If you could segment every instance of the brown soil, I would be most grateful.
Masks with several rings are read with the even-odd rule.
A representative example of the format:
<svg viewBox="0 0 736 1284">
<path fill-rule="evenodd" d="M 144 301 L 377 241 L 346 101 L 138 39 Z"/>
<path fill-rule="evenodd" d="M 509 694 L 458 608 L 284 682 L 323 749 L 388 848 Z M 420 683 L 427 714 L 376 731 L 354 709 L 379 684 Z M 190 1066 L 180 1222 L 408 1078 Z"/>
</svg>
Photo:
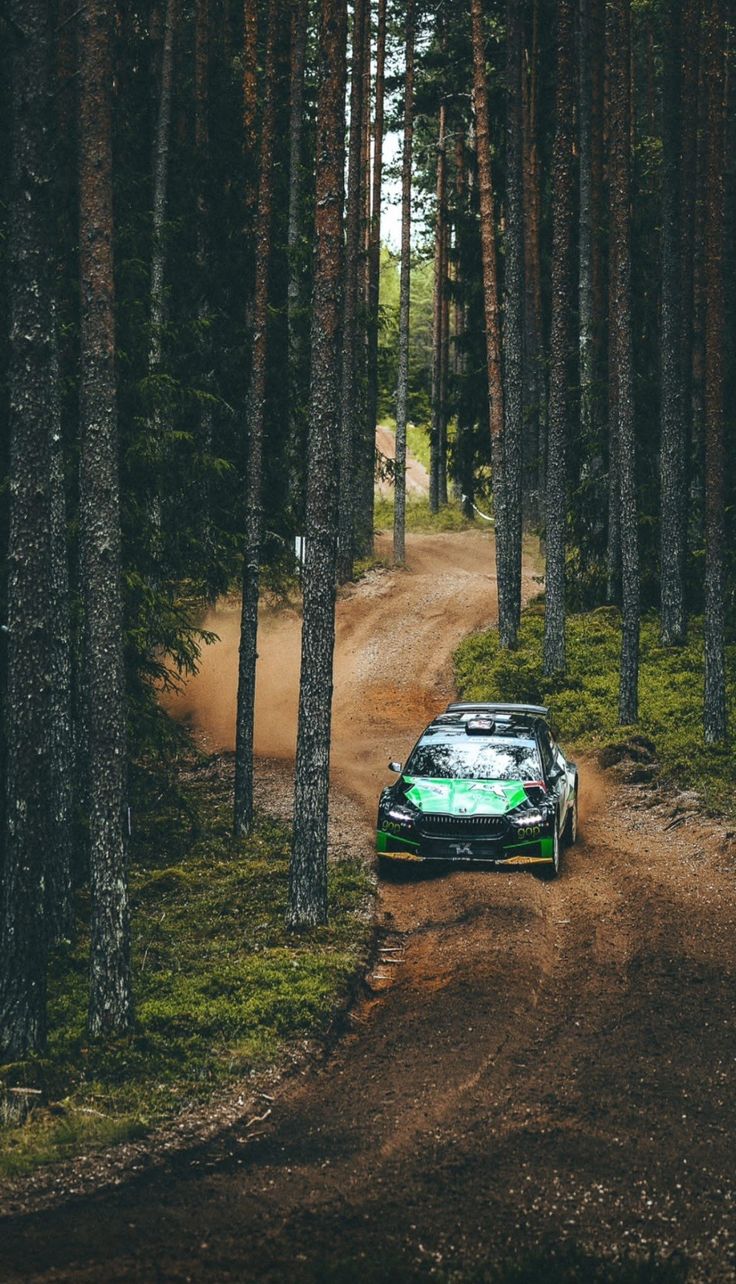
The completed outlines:
<svg viewBox="0 0 736 1284">
<path fill-rule="evenodd" d="M 570 1244 L 611 1262 L 609 1280 L 623 1257 L 686 1257 L 691 1281 L 734 1281 L 736 930 L 733 837 L 691 812 L 672 828 L 673 806 L 647 784 L 636 790 L 585 760 L 582 765 L 582 835 L 556 883 L 542 884 L 529 876 L 462 871 L 385 883 L 380 894 L 378 956 L 346 1034 L 324 1063 L 281 1087 L 268 1117 L 248 1129 L 242 1118 L 205 1146 L 113 1191 L 0 1224 L 0 1279 L 62 1281 L 296 1281 L 464 1279 L 477 1268 Z M 336 783 L 355 799 L 367 853 L 384 761 L 404 755 L 421 723 L 452 691 L 447 659 L 461 634 L 492 619 L 495 599 L 490 536 L 472 533 L 412 537 L 407 572 L 377 574 L 352 589 L 340 602 L 333 761 Z M 286 761 L 292 749 L 298 622 L 294 615 L 264 615 L 258 748 Z M 217 746 L 231 743 L 234 623 L 226 611 L 214 623 L 226 640 L 212 652 L 181 706 Z"/>
</svg>

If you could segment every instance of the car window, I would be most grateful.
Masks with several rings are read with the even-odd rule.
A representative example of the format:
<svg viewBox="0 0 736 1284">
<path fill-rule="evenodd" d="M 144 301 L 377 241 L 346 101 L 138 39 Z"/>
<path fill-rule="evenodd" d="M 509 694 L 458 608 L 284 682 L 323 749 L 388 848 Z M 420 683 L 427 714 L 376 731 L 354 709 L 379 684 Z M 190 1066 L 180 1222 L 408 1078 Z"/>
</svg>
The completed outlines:
<svg viewBox="0 0 736 1284">
<path fill-rule="evenodd" d="M 466 779 L 531 781 L 540 778 L 540 763 L 536 745 L 530 741 L 510 740 L 488 740 L 483 737 L 461 737 L 445 741 L 422 741 L 417 745 L 405 767 L 405 775 L 438 779 L 462 778 Z"/>
<path fill-rule="evenodd" d="M 539 738 L 545 774 L 548 774 L 553 764 L 554 755 L 549 733 L 546 729 L 540 730 Z"/>
</svg>

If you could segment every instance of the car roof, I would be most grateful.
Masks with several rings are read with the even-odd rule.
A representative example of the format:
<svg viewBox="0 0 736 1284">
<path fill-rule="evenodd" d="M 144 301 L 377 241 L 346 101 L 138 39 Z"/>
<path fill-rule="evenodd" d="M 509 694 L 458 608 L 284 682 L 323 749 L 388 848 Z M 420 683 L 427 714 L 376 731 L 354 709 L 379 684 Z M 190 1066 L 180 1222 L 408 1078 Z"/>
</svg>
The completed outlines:
<svg viewBox="0 0 736 1284">
<path fill-rule="evenodd" d="M 548 729 L 545 717 L 547 711 L 544 707 L 530 705 L 459 702 L 450 704 L 444 712 L 437 715 L 421 735 L 431 734 L 433 740 L 441 731 L 453 738 L 459 733 L 466 733 L 468 724 L 488 720 L 489 724 L 487 734 L 489 738 L 507 739 L 512 738 L 534 742 L 539 732 Z"/>
</svg>

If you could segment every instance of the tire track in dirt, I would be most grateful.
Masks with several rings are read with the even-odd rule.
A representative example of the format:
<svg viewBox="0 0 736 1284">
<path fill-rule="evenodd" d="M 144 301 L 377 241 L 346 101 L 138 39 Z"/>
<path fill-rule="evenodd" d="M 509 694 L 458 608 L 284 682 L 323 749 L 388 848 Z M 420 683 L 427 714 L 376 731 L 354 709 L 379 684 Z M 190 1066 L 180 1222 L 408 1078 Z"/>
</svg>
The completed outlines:
<svg viewBox="0 0 736 1284">
<path fill-rule="evenodd" d="M 582 762 L 581 842 L 565 856 L 562 878 L 544 885 L 525 873 L 423 872 L 381 887 L 378 957 L 346 1034 L 325 1063 L 284 1088 L 255 1140 L 246 1140 L 238 1123 L 192 1164 L 179 1163 L 110 1194 L 0 1225 L 2 1279 L 77 1281 L 313 1281 L 460 1278 L 478 1267 L 571 1242 L 613 1263 L 631 1255 L 663 1261 L 676 1251 L 688 1257 L 691 1281 L 734 1282 L 734 1132 L 736 1128 L 736 907 L 733 845 L 716 826 L 695 817 L 673 833 L 665 831 L 667 811 L 652 793 L 622 788 Z M 367 850 L 385 760 L 405 754 L 422 723 L 452 693 L 448 657 L 462 633 L 488 622 L 495 604 L 490 540 L 471 534 L 413 537 L 409 571 L 376 575 L 347 592 L 339 606 L 333 758 L 335 784 L 359 804 Z M 297 631 L 295 619 L 265 617 L 263 706 L 289 700 Z M 232 675 L 223 665 L 228 641 L 188 709 L 205 721 L 212 745 L 219 744 Z M 284 718 L 259 721 L 259 747 L 288 764 L 294 734 Z"/>
</svg>

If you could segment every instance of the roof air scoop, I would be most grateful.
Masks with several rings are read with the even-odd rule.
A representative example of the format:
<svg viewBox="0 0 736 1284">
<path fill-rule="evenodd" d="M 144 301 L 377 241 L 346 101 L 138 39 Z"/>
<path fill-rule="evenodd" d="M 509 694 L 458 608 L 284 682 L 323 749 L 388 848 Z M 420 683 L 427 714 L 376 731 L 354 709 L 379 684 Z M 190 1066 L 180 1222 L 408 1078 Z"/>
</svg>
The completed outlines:
<svg viewBox="0 0 736 1284">
<path fill-rule="evenodd" d="M 495 720 L 491 717 L 487 715 L 480 715 L 467 720 L 465 724 L 465 729 L 468 735 L 488 735 L 493 733 L 495 728 Z"/>
</svg>

